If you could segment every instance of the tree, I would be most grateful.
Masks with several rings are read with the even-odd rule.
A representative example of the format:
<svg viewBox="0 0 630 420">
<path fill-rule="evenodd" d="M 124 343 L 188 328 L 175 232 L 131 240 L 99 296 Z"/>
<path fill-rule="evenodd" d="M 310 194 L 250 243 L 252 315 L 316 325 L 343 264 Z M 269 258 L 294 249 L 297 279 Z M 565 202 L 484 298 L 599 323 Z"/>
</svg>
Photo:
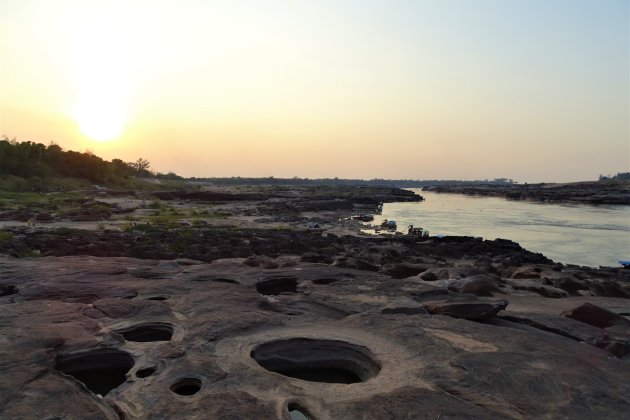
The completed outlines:
<svg viewBox="0 0 630 420">
<path fill-rule="evenodd" d="M 129 166 L 135 170 L 137 176 L 150 176 L 151 174 L 149 171 L 150 163 L 149 161 L 140 157 L 135 162 L 129 163 Z"/>
</svg>

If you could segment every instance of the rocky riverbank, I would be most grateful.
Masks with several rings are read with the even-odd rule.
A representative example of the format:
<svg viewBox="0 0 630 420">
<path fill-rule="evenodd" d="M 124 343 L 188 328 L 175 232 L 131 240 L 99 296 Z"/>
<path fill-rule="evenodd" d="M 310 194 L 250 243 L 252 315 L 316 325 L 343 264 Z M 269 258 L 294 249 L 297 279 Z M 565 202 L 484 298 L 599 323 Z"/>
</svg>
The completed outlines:
<svg viewBox="0 0 630 420">
<path fill-rule="evenodd" d="M 360 223 L 346 219 L 357 210 L 374 209 L 389 197 L 420 198 L 394 190 L 380 195 L 347 189 L 336 194 L 286 190 L 281 194 L 250 190 L 222 194 L 249 194 L 246 200 L 172 193 L 156 202 L 126 196 L 117 206 L 133 208 L 134 221 L 121 228 L 87 229 L 15 225 L 0 231 L 0 333 L 2 337 L 0 372 L 0 418 L 298 418 L 298 412 L 312 419 L 343 418 L 624 418 L 630 407 L 630 269 L 566 266 L 525 250 L 510 240 L 487 241 L 469 237 L 425 238 L 413 235 L 370 236 L 359 234 Z M 213 210 L 193 224 L 149 221 L 151 206 L 169 215 L 171 207 L 188 219 L 203 206 Z"/>
<path fill-rule="evenodd" d="M 599 181 L 597 182 L 585 182 L 558 184 L 547 183 L 537 184 L 491 185 L 486 184 L 472 185 L 444 185 L 424 187 L 423 190 L 440 193 L 453 193 L 477 196 L 489 196 L 520 200 L 529 200 L 545 202 L 565 202 L 597 205 L 601 204 L 620 205 L 630 205 L 630 181 Z"/>
</svg>

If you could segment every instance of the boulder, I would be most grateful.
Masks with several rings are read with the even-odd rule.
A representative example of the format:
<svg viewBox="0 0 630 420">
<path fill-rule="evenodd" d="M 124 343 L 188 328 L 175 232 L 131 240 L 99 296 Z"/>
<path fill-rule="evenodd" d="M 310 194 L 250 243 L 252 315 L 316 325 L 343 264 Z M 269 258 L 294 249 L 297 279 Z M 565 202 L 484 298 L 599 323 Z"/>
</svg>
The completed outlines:
<svg viewBox="0 0 630 420">
<path fill-rule="evenodd" d="M 606 328 L 616 326 L 630 328 L 630 321 L 621 315 L 601 307 L 588 303 L 584 304 L 568 311 L 563 312 L 563 316 L 601 328 Z"/>
<path fill-rule="evenodd" d="M 446 315 L 451 317 L 477 321 L 484 321 L 496 316 L 498 312 L 505 309 L 508 305 L 508 300 L 492 301 L 473 300 L 463 300 L 428 302 L 424 302 L 423 305 L 428 312 L 433 315 Z"/>
<path fill-rule="evenodd" d="M 479 296 L 492 296 L 494 292 L 498 292 L 497 281 L 498 277 L 486 274 L 480 274 L 462 278 L 451 283 L 448 287 L 449 290 L 461 293 L 470 293 Z"/>
</svg>

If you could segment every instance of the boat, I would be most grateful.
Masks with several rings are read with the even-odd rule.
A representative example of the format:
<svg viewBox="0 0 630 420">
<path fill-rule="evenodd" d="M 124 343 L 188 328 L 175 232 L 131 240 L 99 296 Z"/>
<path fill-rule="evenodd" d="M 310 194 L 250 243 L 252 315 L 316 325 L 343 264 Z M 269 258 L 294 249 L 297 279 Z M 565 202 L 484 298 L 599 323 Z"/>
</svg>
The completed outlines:
<svg viewBox="0 0 630 420">
<path fill-rule="evenodd" d="M 393 230 L 397 229 L 397 225 L 395 221 L 385 219 L 381 224 L 380 226 L 383 228 L 390 229 L 388 230 Z"/>
<path fill-rule="evenodd" d="M 351 219 L 356 220 L 367 222 L 371 221 L 374 219 L 373 215 L 369 214 L 358 214 L 353 216 L 352 215 Z"/>
<path fill-rule="evenodd" d="M 420 227 L 414 227 L 413 225 L 409 225 L 408 228 L 408 232 L 407 230 L 408 235 L 413 235 L 423 237 L 429 237 L 429 232 Z"/>
</svg>

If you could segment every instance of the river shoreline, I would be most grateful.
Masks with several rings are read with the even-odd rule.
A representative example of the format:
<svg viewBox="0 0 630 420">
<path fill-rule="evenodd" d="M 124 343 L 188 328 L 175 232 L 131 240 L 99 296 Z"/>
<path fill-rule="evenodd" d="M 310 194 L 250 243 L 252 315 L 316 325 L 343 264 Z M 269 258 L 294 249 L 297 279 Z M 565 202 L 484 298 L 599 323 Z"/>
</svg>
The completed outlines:
<svg viewBox="0 0 630 420">
<path fill-rule="evenodd" d="M 479 196 L 501 197 L 514 200 L 527 200 L 554 203 L 573 203 L 597 205 L 630 205 L 630 181 L 599 181 L 595 182 L 555 183 L 525 184 L 499 185 L 480 184 L 476 185 L 440 185 L 424 187 L 423 190 L 439 193 L 452 193 Z"/>
<path fill-rule="evenodd" d="M 45 214 L 44 221 L 18 221 L 0 231 L 0 307 L 4 308 L 0 334 L 6 338 L 0 370 L 0 418 L 83 416 L 114 419 L 168 417 L 290 418 L 291 409 L 315 418 L 393 418 L 463 416 L 478 418 L 567 417 L 621 418 L 630 408 L 628 376 L 630 356 L 630 270 L 562 265 L 506 239 L 488 240 L 465 236 L 365 235 L 352 214 L 376 212 L 382 202 L 419 201 L 420 197 L 404 190 L 357 188 L 289 188 L 265 190 L 253 187 L 238 190 L 170 191 L 148 196 L 102 194 L 72 202 L 72 209 L 57 199 L 55 210 L 46 198 L 35 207 L 16 203 L 3 210 L 4 217 Z M 583 404 L 587 395 L 617 395 L 603 404 Z M 73 229 L 71 219 L 94 219 L 89 229 Z M 588 373 L 576 374 L 576 366 L 588 366 Z"/>
</svg>

